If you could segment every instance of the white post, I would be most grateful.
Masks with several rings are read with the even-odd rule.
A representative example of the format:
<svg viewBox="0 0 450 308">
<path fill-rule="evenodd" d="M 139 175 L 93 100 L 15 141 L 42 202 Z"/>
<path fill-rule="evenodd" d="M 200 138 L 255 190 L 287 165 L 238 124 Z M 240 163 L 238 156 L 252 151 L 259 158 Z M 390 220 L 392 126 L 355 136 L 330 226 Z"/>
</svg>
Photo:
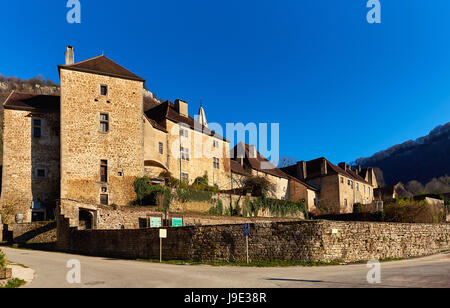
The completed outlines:
<svg viewBox="0 0 450 308">
<path fill-rule="evenodd" d="M 162 263 L 162 238 L 160 238 L 160 263 Z"/>
</svg>

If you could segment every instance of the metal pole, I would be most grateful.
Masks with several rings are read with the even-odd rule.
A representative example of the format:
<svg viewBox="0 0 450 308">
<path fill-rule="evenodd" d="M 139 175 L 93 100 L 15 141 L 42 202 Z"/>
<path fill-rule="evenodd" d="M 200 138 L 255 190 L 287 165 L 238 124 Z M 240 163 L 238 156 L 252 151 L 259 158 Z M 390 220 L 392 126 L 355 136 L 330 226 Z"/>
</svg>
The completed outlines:
<svg viewBox="0 0 450 308">
<path fill-rule="evenodd" d="M 246 240 L 247 254 L 247 265 L 249 262 L 249 240 L 248 238 L 250 237 L 246 236 Z"/>
<path fill-rule="evenodd" d="M 162 238 L 160 238 L 160 263 L 162 263 Z"/>
</svg>

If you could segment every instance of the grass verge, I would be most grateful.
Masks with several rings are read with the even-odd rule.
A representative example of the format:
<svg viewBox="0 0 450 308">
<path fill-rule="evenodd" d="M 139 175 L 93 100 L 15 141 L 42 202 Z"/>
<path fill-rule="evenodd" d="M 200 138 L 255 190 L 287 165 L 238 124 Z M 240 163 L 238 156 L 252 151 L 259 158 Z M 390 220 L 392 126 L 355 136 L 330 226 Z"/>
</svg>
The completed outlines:
<svg viewBox="0 0 450 308">
<path fill-rule="evenodd" d="M 19 288 L 20 287 L 24 285 L 25 285 L 26 282 L 23 280 L 16 278 L 12 279 L 10 279 L 5 286 L 1 286 L 0 288 L 5 289 Z"/>
</svg>

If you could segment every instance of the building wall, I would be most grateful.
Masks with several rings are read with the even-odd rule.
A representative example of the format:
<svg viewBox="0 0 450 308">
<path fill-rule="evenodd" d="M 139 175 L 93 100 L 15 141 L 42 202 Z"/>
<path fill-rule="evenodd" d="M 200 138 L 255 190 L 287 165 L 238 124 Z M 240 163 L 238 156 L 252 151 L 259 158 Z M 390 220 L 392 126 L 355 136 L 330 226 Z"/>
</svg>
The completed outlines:
<svg viewBox="0 0 450 308">
<path fill-rule="evenodd" d="M 190 152 L 190 161 L 181 161 L 181 172 L 189 174 L 189 184 L 192 184 L 197 177 L 202 177 L 207 172 L 209 179 L 209 184 L 213 185 L 217 184 L 221 190 L 226 190 L 231 188 L 231 173 L 229 157 L 229 143 L 221 139 L 215 138 L 199 132 L 187 127 L 183 128 L 189 131 L 189 137 L 180 137 L 179 125 L 167 119 L 168 143 L 168 164 L 169 170 L 175 178 L 180 178 L 180 169 L 179 148 L 180 142 L 182 147 L 188 148 Z M 214 169 L 213 160 L 214 156 L 219 159 L 219 169 Z M 214 140 L 219 142 L 219 148 L 214 148 L 213 145 Z"/>
<path fill-rule="evenodd" d="M 4 109 L 4 134 L 3 138 L 4 150 L 2 181 L 2 192 L 0 202 L 1 206 L 14 206 L 14 214 L 24 214 L 26 222 L 31 222 L 32 216 L 31 206 L 33 201 L 50 204 L 59 198 L 60 162 L 59 111 L 33 112 Z M 42 135 L 39 139 L 32 137 L 32 119 L 42 119 Z M 46 178 L 38 179 L 35 175 L 36 169 L 46 169 Z"/>
<path fill-rule="evenodd" d="M 278 177 L 256 170 L 252 169 L 250 173 L 254 176 L 258 176 L 265 177 L 269 180 L 269 182 L 275 185 L 275 190 L 274 195 L 269 197 L 275 198 L 273 199 L 285 200 L 289 199 L 289 180 L 286 178 L 282 178 Z"/>
<path fill-rule="evenodd" d="M 100 195 L 104 186 L 107 190 L 110 204 L 126 205 L 135 200 L 135 193 L 133 187 L 133 183 L 136 177 L 142 177 L 144 173 L 143 92 L 143 82 L 110 77 L 106 76 L 60 69 L 61 87 L 61 198 L 88 202 L 96 204 L 100 204 Z M 108 184 L 100 183 L 100 160 L 108 160 Z M 100 131 L 100 113 L 109 113 L 109 133 L 104 133 Z M 108 97 L 100 96 L 100 86 L 103 84 L 108 86 Z"/>
<path fill-rule="evenodd" d="M 297 181 L 290 178 L 289 183 L 289 199 L 297 202 L 305 200 L 305 202 L 308 207 L 308 211 L 311 212 L 315 212 L 316 210 L 316 206 L 315 202 L 318 201 L 318 196 L 317 192 L 308 188 L 307 186 L 303 185 Z"/>
<path fill-rule="evenodd" d="M 251 234 L 249 238 L 249 253 L 250 261 L 291 261 L 358 262 L 377 259 L 418 257 L 437 253 L 450 249 L 450 224 L 406 224 L 314 221 L 306 222 L 256 223 L 250 226 Z M 165 260 L 187 260 L 201 262 L 246 262 L 246 241 L 242 233 L 242 224 L 236 225 L 228 225 L 174 228 L 168 228 L 168 237 L 164 240 L 163 255 Z M 60 250 L 72 253 L 131 259 L 157 259 L 159 255 L 159 229 L 99 231 L 79 231 L 67 225 L 67 221 L 61 220 L 58 225 L 58 244 Z"/>
<path fill-rule="evenodd" d="M 153 127 L 145 117 L 144 122 L 144 149 L 145 171 L 145 175 L 152 177 L 158 177 L 163 171 L 167 170 L 168 166 L 169 147 L 168 144 L 168 135 L 167 133 Z M 160 154 L 159 149 L 159 145 L 160 141 L 163 145 L 163 154 Z"/>
<path fill-rule="evenodd" d="M 367 183 L 359 182 L 339 174 L 333 174 L 314 179 L 311 183 L 316 186 L 320 187 L 319 200 L 318 205 L 320 210 L 325 213 L 333 213 L 337 214 L 352 213 L 354 204 L 356 203 L 367 204 L 371 204 L 373 201 L 373 187 Z M 349 180 L 353 182 L 353 188 L 348 183 Z"/>
</svg>

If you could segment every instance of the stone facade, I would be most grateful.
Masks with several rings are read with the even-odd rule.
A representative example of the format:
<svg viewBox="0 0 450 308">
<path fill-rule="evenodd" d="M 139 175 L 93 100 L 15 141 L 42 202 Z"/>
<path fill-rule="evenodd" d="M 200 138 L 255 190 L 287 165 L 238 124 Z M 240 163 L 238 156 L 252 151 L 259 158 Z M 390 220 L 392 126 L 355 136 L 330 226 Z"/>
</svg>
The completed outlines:
<svg viewBox="0 0 450 308">
<path fill-rule="evenodd" d="M 136 177 L 142 177 L 144 173 L 143 118 L 143 82 L 139 81 L 82 72 L 61 68 L 60 72 L 61 84 L 61 199 L 77 200 L 100 205 L 100 195 L 108 195 L 108 204 L 127 205 L 135 200 L 135 194 L 133 184 Z M 108 114 L 109 130 L 105 132 L 100 130 L 101 114 Z M 107 181 L 101 180 L 101 160 L 107 161 Z M 100 90 L 102 85 L 107 86 L 107 95 L 101 95 Z"/>
<path fill-rule="evenodd" d="M 60 143 L 59 134 L 60 120 L 58 111 L 45 111 L 37 110 L 33 111 L 4 109 L 4 128 L 3 143 L 4 147 L 2 181 L 2 190 L 0 204 L 5 207 L 14 206 L 16 214 L 24 214 L 24 221 L 31 222 L 33 213 L 45 219 L 47 213 L 43 212 L 47 206 L 50 210 L 55 207 L 55 202 L 59 197 L 60 173 Z M 33 136 L 33 120 L 40 120 L 41 135 Z M 39 202 L 33 211 L 32 206 L 33 202 Z"/>
<path fill-rule="evenodd" d="M 317 211 L 323 213 L 334 213 L 339 214 L 352 213 L 354 204 L 358 203 L 365 204 L 371 204 L 374 200 L 374 190 L 377 186 L 375 175 L 372 168 L 353 170 L 347 164 L 342 163 L 337 166 L 333 164 L 324 158 L 320 158 L 309 162 L 299 162 L 295 165 L 281 169 L 286 173 L 309 185 L 316 188 L 318 192 L 317 205 Z"/>
<path fill-rule="evenodd" d="M 377 259 L 418 257 L 437 253 L 450 249 L 450 225 L 368 223 L 348 222 L 309 221 L 305 222 L 259 223 L 251 224 L 251 235 L 249 239 L 250 261 L 297 261 L 356 262 Z M 163 255 L 165 260 L 186 260 L 202 262 L 245 262 L 246 257 L 245 240 L 242 230 L 242 225 L 232 225 L 209 226 L 176 228 L 169 228 L 167 239 L 163 241 Z M 97 231 L 79 231 L 68 226 L 67 221 L 62 220 L 58 232 L 58 241 L 59 249 L 67 252 L 98 256 L 134 259 L 159 259 L 159 234 L 158 229 Z"/>
<path fill-rule="evenodd" d="M 32 223 L 12 224 L 3 226 L 3 232 L 0 227 L 0 233 L 4 234 L 3 241 L 10 243 L 8 244 L 31 245 L 41 245 L 48 244 L 47 247 L 55 244 L 57 240 L 57 229 L 56 222 L 36 222 Z M 0 238 L 0 242 L 2 241 Z"/>
</svg>

